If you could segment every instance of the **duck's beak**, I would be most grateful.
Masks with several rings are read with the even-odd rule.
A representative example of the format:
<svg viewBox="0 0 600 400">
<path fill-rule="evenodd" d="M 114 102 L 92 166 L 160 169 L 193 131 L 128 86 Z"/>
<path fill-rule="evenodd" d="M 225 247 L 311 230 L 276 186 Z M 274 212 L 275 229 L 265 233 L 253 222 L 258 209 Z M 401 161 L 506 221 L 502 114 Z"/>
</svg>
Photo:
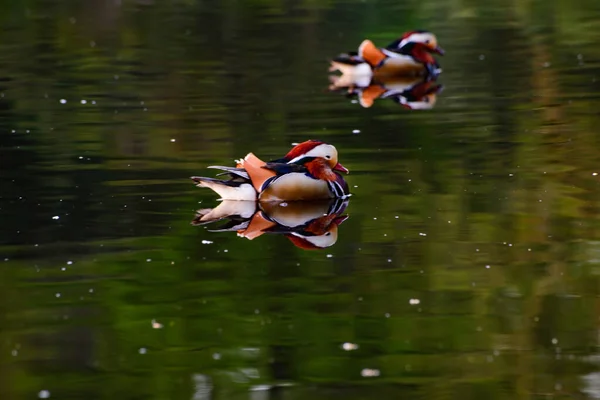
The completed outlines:
<svg viewBox="0 0 600 400">
<path fill-rule="evenodd" d="M 445 53 L 445 51 L 439 46 L 437 46 L 432 49 L 433 52 L 438 54 L 440 55 L 444 55 Z"/>
<path fill-rule="evenodd" d="M 348 172 L 349 174 L 349 170 L 343 166 L 343 165 L 338 162 L 334 167 L 333 170 L 339 171 L 347 174 Z"/>
<path fill-rule="evenodd" d="M 338 226 L 340 225 L 350 217 L 347 215 L 341 215 L 336 217 L 335 217 L 332 223 Z"/>
</svg>

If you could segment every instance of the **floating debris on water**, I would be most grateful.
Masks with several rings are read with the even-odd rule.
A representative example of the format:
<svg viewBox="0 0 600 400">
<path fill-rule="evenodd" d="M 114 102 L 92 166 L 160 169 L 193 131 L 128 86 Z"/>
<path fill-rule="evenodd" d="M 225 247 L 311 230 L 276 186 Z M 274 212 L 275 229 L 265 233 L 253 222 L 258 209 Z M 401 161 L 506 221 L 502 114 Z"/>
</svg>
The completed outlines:
<svg viewBox="0 0 600 400">
<path fill-rule="evenodd" d="M 200 243 L 205 244 L 211 244 L 214 242 L 212 241 L 206 240 L 202 240 L 202 242 Z"/>
<path fill-rule="evenodd" d="M 60 103 L 62 104 L 66 104 L 67 102 L 67 100 L 65 99 L 60 99 Z"/>
<path fill-rule="evenodd" d="M 151 321 L 151 325 L 153 329 L 162 329 L 163 327 L 163 325 L 155 320 L 154 319 Z"/>
<path fill-rule="evenodd" d="M 361 371 L 361 376 L 366 377 L 376 377 L 380 376 L 380 372 L 378 369 L 374 369 L 366 368 Z"/>
<path fill-rule="evenodd" d="M 54 220 L 58 220 L 60 218 L 57 214 L 57 216 L 53 216 L 52 219 Z"/>
<path fill-rule="evenodd" d="M 349 351 L 357 350 L 359 347 L 358 345 L 353 343 L 347 342 L 346 342 L 341 345 L 342 350 Z"/>
<path fill-rule="evenodd" d="M 38 398 L 43 399 L 51 398 L 50 397 L 50 391 L 46 390 L 41 390 L 38 394 Z"/>
<path fill-rule="evenodd" d="M 414 299 L 410 299 L 409 302 L 410 305 L 416 305 L 420 304 L 420 300 L 415 298 Z"/>
<path fill-rule="evenodd" d="M 138 350 L 139 354 L 142 354 L 143 355 L 147 353 L 147 349 L 143 347 Z"/>
</svg>

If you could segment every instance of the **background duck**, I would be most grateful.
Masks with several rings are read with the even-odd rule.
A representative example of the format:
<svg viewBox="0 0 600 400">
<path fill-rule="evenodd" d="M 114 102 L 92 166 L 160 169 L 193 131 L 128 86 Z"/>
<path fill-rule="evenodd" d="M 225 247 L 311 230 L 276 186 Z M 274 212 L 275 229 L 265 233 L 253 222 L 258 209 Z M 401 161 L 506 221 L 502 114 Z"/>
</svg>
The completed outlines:
<svg viewBox="0 0 600 400">
<path fill-rule="evenodd" d="M 223 170 L 225 175 L 230 175 L 228 180 L 203 177 L 192 177 L 199 187 L 208 187 L 220 195 L 223 200 L 276 201 L 286 201 L 328 199 L 349 196 L 348 186 L 344 179 L 336 171 L 348 173 L 347 169 L 338 162 L 338 154 L 335 146 L 316 140 L 311 140 L 295 145 L 283 158 L 269 162 L 262 161 L 251 152 L 244 159 L 238 160 L 236 168 L 221 166 L 209 166 L 213 168 Z"/>
<path fill-rule="evenodd" d="M 391 43 L 385 48 L 378 48 L 369 40 L 364 40 L 359 47 L 358 52 L 342 54 L 331 61 L 330 72 L 338 71 L 347 76 L 346 79 L 358 82 L 363 86 L 367 86 L 371 79 L 384 79 L 395 76 L 437 76 L 441 70 L 432 53 L 443 55 L 444 51 L 438 44 L 436 36 L 432 32 L 422 31 L 410 31 Z"/>
</svg>

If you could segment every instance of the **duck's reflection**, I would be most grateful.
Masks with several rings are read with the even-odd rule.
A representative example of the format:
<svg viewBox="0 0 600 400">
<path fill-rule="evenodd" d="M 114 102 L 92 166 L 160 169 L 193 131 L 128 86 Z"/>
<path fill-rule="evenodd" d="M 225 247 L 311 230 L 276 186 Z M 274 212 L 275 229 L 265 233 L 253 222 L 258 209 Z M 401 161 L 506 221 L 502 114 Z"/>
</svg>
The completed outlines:
<svg viewBox="0 0 600 400">
<path fill-rule="evenodd" d="M 338 226 L 347 219 L 348 215 L 342 215 L 348 204 L 349 199 L 335 199 L 326 201 L 266 203 L 261 203 L 246 201 L 224 201 L 215 208 L 204 209 L 198 210 L 191 224 L 196 226 L 208 224 L 223 220 L 228 221 L 223 225 L 214 229 L 209 229 L 210 232 L 237 232 L 238 236 L 252 240 L 264 234 L 280 234 L 286 236 L 295 246 L 307 250 L 317 250 L 329 247 L 336 243 L 338 234 Z"/>
<path fill-rule="evenodd" d="M 356 98 L 361 106 L 366 108 L 371 107 L 376 100 L 381 99 L 389 99 L 410 110 L 424 110 L 431 109 L 435 106 L 437 99 L 437 95 L 443 90 L 443 85 L 437 83 L 434 78 L 426 77 L 397 77 L 384 80 L 371 80 L 368 84 L 362 83 L 351 76 L 342 74 L 342 75 L 330 75 L 330 90 L 343 93 L 351 99 Z"/>
</svg>

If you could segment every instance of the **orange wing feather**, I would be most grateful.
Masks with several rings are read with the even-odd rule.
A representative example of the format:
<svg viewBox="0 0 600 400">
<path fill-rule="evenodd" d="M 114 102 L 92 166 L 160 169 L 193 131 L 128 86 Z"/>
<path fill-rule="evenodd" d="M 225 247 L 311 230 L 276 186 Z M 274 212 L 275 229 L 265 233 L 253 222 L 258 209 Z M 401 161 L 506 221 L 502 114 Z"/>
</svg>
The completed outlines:
<svg viewBox="0 0 600 400">
<path fill-rule="evenodd" d="M 262 189 L 263 184 L 270 178 L 277 174 L 273 171 L 268 169 L 262 168 L 266 163 L 258 158 L 253 153 L 249 153 L 238 165 L 245 169 L 248 173 L 250 177 L 252 184 L 257 192 L 260 193 Z"/>
<path fill-rule="evenodd" d="M 359 102 L 363 107 L 368 108 L 372 106 L 375 100 L 385 93 L 385 89 L 378 85 L 371 85 L 362 91 L 359 96 Z"/>
<path fill-rule="evenodd" d="M 369 40 L 364 40 L 359 47 L 358 53 L 360 57 L 361 57 L 368 63 L 373 67 L 378 66 L 387 56 Z"/>
<path fill-rule="evenodd" d="M 252 240 L 262 235 L 268 229 L 276 225 L 277 224 L 266 219 L 262 214 L 262 212 L 255 213 L 246 229 L 242 231 L 238 231 L 238 235 Z"/>
</svg>

